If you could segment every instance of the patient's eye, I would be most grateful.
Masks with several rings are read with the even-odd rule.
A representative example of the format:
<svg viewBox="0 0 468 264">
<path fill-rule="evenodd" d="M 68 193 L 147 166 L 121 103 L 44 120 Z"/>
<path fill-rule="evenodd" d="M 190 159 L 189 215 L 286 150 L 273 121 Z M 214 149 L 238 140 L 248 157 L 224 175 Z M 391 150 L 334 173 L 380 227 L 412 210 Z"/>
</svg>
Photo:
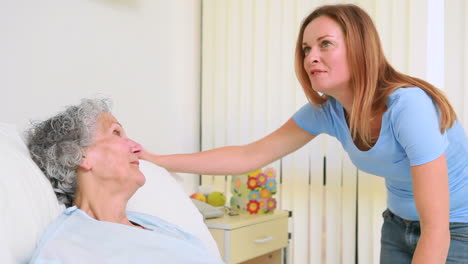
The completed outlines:
<svg viewBox="0 0 468 264">
<path fill-rule="evenodd" d="M 120 137 L 121 135 L 121 134 L 120 130 L 116 129 L 114 129 L 113 132 L 113 134 Z"/>
<path fill-rule="evenodd" d="M 304 46 L 303 49 L 304 56 L 307 57 L 308 54 L 310 53 L 311 49 L 310 47 L 306 46 Z"/>
</svg>

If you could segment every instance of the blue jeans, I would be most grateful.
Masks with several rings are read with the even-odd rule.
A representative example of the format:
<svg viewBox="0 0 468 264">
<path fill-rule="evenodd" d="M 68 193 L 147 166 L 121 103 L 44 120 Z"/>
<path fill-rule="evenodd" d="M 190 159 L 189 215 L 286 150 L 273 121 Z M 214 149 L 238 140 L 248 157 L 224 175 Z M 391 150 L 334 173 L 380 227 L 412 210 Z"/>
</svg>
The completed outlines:
<svg viewBox="0 0 468 264">
<path fill-rule="evenodd" d="M 417 244 L 421 233 L 419 221 L 412 221 L 404 220 L 387 209 L 383 214 L 384 222 L 382 227 L 381 242 L 380 264 L 410 264 Z M 446 263 L 451 264 L 468 264 L 468 223 L 450 223 L 451 242 Z"/>
</svg>

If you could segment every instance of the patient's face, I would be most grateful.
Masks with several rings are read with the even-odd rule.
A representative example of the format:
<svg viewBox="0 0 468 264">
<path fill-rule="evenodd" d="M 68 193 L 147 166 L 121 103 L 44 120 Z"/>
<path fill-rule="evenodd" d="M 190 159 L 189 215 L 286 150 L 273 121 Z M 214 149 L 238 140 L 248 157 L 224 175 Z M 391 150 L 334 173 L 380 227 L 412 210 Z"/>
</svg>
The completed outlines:
<svg viewBox="0 0 468 264">
<path fill-rule="evenodd" d="M 139 163 L 138 154 L 142 149 L 141 145 L 127 137 L 124 129 L 118 122 L 114 116 L 108 113 L 104 113 L 99 116 L 96 130 L 93 136 L 94 143 L 86 149 L 86 157 L 91 164 L 94 175 L 98 177 L 100 181 L 103 181 L 110 184 L 105 186 L 114 186 L 118 189 L 125 188 L 136 189 L 145 183 L 145 177 L 139 169 Z"/>
</svg>

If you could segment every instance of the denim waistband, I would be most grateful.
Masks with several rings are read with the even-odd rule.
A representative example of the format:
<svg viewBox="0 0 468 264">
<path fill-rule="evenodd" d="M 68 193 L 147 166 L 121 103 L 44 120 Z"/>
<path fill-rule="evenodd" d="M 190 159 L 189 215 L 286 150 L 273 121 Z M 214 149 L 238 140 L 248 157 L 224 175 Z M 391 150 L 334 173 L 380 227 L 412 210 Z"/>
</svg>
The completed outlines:
<svg viewBox="0 0 468 264">
<path fill-rule="evenodd" d="M 388 217 L 397 221 L 398 222 L 406 224 L 409 224 L 414 223 L 419 224 L 419 221 L 417 221 L 407 220 L 402 218 L 397 215 L 396 215 L 388 209 L 386 209 L 382 214 L 384 218 L 387 217 Z"/>
<path fill-rule="evenodd" d="M 382 213 L 382 217 L 391 219 L 401 223 L 407 224 L 414 223 L 417 225 L 421 224 L 420 223 L 420 221 L 412 220 L 407 220 L 400 217 L 392 212 L 388 209 L 387 209 Z M 450 222 L 449 224 L 451 228 L 464 227 L 468 227 L 468 223 L 462 222 Z"/>
</svg>

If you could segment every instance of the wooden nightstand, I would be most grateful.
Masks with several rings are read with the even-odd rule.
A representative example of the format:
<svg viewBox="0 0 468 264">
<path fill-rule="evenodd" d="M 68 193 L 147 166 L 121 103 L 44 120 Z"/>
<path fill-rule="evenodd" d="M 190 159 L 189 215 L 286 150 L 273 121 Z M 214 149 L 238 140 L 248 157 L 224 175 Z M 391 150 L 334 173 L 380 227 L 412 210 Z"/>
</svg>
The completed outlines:
<svg viewBox="0 0 468 264">
<path fill-rule="evenodd" d="M 206 220 L 206 223 L 219 248 L 222 257 L 226 264 L 246 263 L 265 263 L 272 264 L 281 263 L 281 249 L 286 247 L 288 242 L 288 211 L 277 211 L 272 214 L 252 215 L 225 216 Z"/>
</svg>

